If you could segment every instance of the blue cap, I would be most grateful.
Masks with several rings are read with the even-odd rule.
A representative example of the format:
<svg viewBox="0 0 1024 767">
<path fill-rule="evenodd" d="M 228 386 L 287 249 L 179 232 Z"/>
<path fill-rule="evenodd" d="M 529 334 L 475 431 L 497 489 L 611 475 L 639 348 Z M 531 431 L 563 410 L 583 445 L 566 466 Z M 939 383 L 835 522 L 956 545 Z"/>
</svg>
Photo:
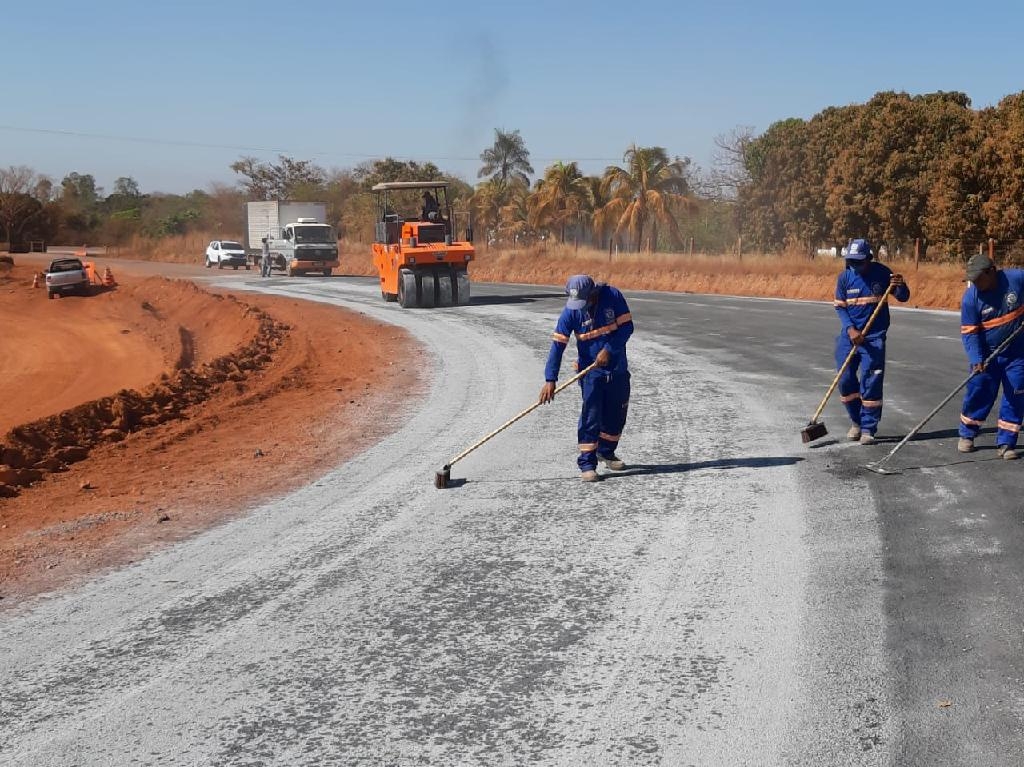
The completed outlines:
<svg viewBox="0 0 1024 767">
<path fill-rule="evenodd" d="M 870 258 L 873 254 L 871 247 L 867 240 L 863 239 L 855 239 L 848 246 L 845 256 L 847 260 L 861 261 Z"/>
<path fill-rule="evenodd" d="M 565 291 L 569 298 L 566 303 L 567 308 L 574 310 L 583 309 L 587 304 L 590 296 L 596 284 L 591 277 L 587 275 L 573 275 L 568 280 L 566 284 Z"/>
</svg>

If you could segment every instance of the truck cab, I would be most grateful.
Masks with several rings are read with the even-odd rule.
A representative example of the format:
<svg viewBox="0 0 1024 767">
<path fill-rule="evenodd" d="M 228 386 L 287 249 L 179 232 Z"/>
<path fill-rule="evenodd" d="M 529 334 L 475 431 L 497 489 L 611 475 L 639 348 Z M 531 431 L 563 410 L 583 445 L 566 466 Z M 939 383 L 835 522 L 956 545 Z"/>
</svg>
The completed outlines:
<svg viewBox="0 0 1024 767">
<path fill-rule="evenodd" d="M 441 181 L 428 182 L 388 182 L 373 186 L 376 205 L 375 240 L 372 247 L 374 264 L 378 271 L 382 298 L 386 301 L 397 301 L 402 307 L 428 307 L 467 304 L 470 298 L 470 282 L 467 265 L 475 258 L 471 226 L 467 226 L 464 239 L 459 239 L 455 221 L 456 217 L 448 198 L 448 183 Z"/>
<path fill-rule="evenodd" d="M 264 240 L 269 246 L 271 267 L 285 271 L 289 275 L 318 272 L 329 276 L 339 264 L 337 237 L 334 227 L 327 224 L 327 207 L 326 203 L 274 200 L 249 201 L 245 205 L 246 231 L 245 243 L 246 265 L 261 265 Z"/>
</svg>

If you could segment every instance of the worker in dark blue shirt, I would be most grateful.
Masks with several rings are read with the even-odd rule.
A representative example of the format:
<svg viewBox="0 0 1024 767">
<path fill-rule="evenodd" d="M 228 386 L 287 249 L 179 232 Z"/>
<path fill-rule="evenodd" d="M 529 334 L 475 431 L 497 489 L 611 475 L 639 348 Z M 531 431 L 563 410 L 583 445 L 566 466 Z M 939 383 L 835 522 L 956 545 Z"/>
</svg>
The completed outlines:
<svg viewBox="0 0 1024 767">
<path fill-rule="evenodd" d="M 846 249 L 846 267 L 837 280 L 834 305 L 841 322 L 841 331 L 836 341 L 835 354 L 837 369 L 842 365 L 852 348 L 856 347 L 857 353 L 839 380 L 838 389 L 852 423 L 847 435 L 849 439 L 865 444 L 873 444 L 882 412 L 886 337 L 890 322 L 888 305 L 883 306 L 866 335 L 862 331 L 891 282 L 895 286 L 891 295 L 901 302 L 909 300 L 910 292 L 901 275 L 895 274 L 887 267 L 873 260 L 873 250 L 865 239 L 854 239 Z"/>
<path fill-rule="evenodd" d="M 596 469 L 599 461 L 615 472 L 627 468 L 616 452 L 626 420 L 630 393 L 630 377 L 626 354 L 626 344 L 633 332 L 633 322 L 629 308 L 621 292 L 586 275 L 574 275 L 567 281 L 566 292 L 569 297 L 556 325 L 545 369 L 545 381 L 539 399 L 543 404 L 553 399 L 562 357 L 571 336 L 575 334 L 578 354 L 577 369 L 582 370 L 596 362 L 598 367 L 580 380 L 583 402 L 578 427 L 579 456 L 577 462 L 583 481 L 591 482 L 599 479 Z"/>
</svg>

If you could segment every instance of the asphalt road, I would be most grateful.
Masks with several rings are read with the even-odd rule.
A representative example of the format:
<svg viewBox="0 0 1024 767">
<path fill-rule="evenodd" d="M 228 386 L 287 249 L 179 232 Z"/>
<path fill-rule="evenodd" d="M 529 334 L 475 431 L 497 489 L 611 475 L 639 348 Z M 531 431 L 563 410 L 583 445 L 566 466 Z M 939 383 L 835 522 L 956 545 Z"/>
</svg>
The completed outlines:
<svg viewBox="0 0 1024 767">
<path fill-rule="evenodd" d="M 892 447 L 850 445 L 830 437 L 809 449 L 798 436 L 831 378 L 831 348 L 837 322 L 828 304 L 627 292 L 638 330 L 630 344 L 634 396 L 621 454 L 632 468 L 589 487 L 579 482 L 574 462 L 577 394 L 567 392 L 454 467 L 458 487 L 436 491 L 432 476 L 447 459 L 535 400 L 552 325 L 563 300 L 556 289 L 525 286 L 478 286 L 470 307 L 413 311 L 382 303 L 372 279 L 274 278 L 166 266 L 236 287 L 339 303 L 410 329 L 428 351 L 425 359 L 396 361 L 396 376 L 412 363 L 432 365 L 430 390 L 379 415 L 399 428 L 390 438 L 301 491 L 253 509 L 250 515 L 70 592 L 0 614 L 0 763 L 23 765 L 183 764 L 502 765 L 1008 765 L 1024 763 L 1021 477 L 1024 462 L 1002 462 L 990 448 L 966 457 L 955 453 L 957 400 L 891 461 L 904 474 L 884 478 L 859 468 Z M 891 332 L 882 437 L 898 439 L 966 375 L 954 314 L 897 310 Z M 845 415 L 834 401 L 824 419 L 836 437 L 846 433 Z"/>
</svg>

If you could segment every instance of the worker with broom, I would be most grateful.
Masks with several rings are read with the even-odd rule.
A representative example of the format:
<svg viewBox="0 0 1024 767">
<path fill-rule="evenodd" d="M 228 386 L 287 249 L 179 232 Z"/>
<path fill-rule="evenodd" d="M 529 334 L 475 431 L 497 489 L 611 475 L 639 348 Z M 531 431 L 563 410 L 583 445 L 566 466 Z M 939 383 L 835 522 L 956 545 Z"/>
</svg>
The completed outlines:
<svg viewBox="0 0 1024 767">
<path fill-rule="evenodd" d="M 616 453 L 627 415 L 630 392 L 630 377 L 626 354 L 626 344 L 633 331 L 632 317 L 625 299 L 618 289 L 602 283 L 596 283 L 589 275 L 574 275 L 568 279 L 565 290 L 569 297 L 557 322 L 545 369 L 545 383 L 540 392 L 539 403 L 549 403 L 554 397 L 562 357 L 571 335 L 576 335 L 579 371 L 595 363 L 597 367 L 582 378 L 582 408 L 578 426 L 579 455 L 577 462 L 583 482 L 592 482 L 600 479 L 597 473 L 598 461 L 616 472 L 626 468 Z"/>
<path fill-rule="evenodd" d="M 1024 414 L 1024 336 L 1020 336 L 985 366 L 983 362 L 1018 326 L 1024 316 L 1024 270 L 1016 269 L 999 270 L 987 255 L 979 253 L 969 259 L 966 270 L 967 286 L 961 302 L 961 337 L 973 375 L 968 382 L 960 419 L 958 451 L 965 453 L 975 450 L 974 440 L 993 406 L 1001 385 L 1003 394 L 997 425 L 996 444 L 999 455 L 1007 461 L 1019 458 L 1016 446 Z"/>
<path fill-rule="evenodd" d="M 887 267 L 873 260 L 874 254 L 867 239 L 854 239 L 846 249 L 846 267 L 837 280 L 834 305 L 841 322 L 841 331 L 836 341 L 835 356 L 838 370 L 852 350 L 856 349 L 853 358 L 840 377 L 837 387 L 852 423 L 846 437 L 865 445 L 873 444 L 882 412 L 886 338 L 890 322 L 888 307 L 882 306 L 867 334 L 862 331 L 891 283 L 893 287 L 892 294 L 899 302 L 907 302 L 911 293 L 901 274 L 895 274 Z"/>
</svg>

